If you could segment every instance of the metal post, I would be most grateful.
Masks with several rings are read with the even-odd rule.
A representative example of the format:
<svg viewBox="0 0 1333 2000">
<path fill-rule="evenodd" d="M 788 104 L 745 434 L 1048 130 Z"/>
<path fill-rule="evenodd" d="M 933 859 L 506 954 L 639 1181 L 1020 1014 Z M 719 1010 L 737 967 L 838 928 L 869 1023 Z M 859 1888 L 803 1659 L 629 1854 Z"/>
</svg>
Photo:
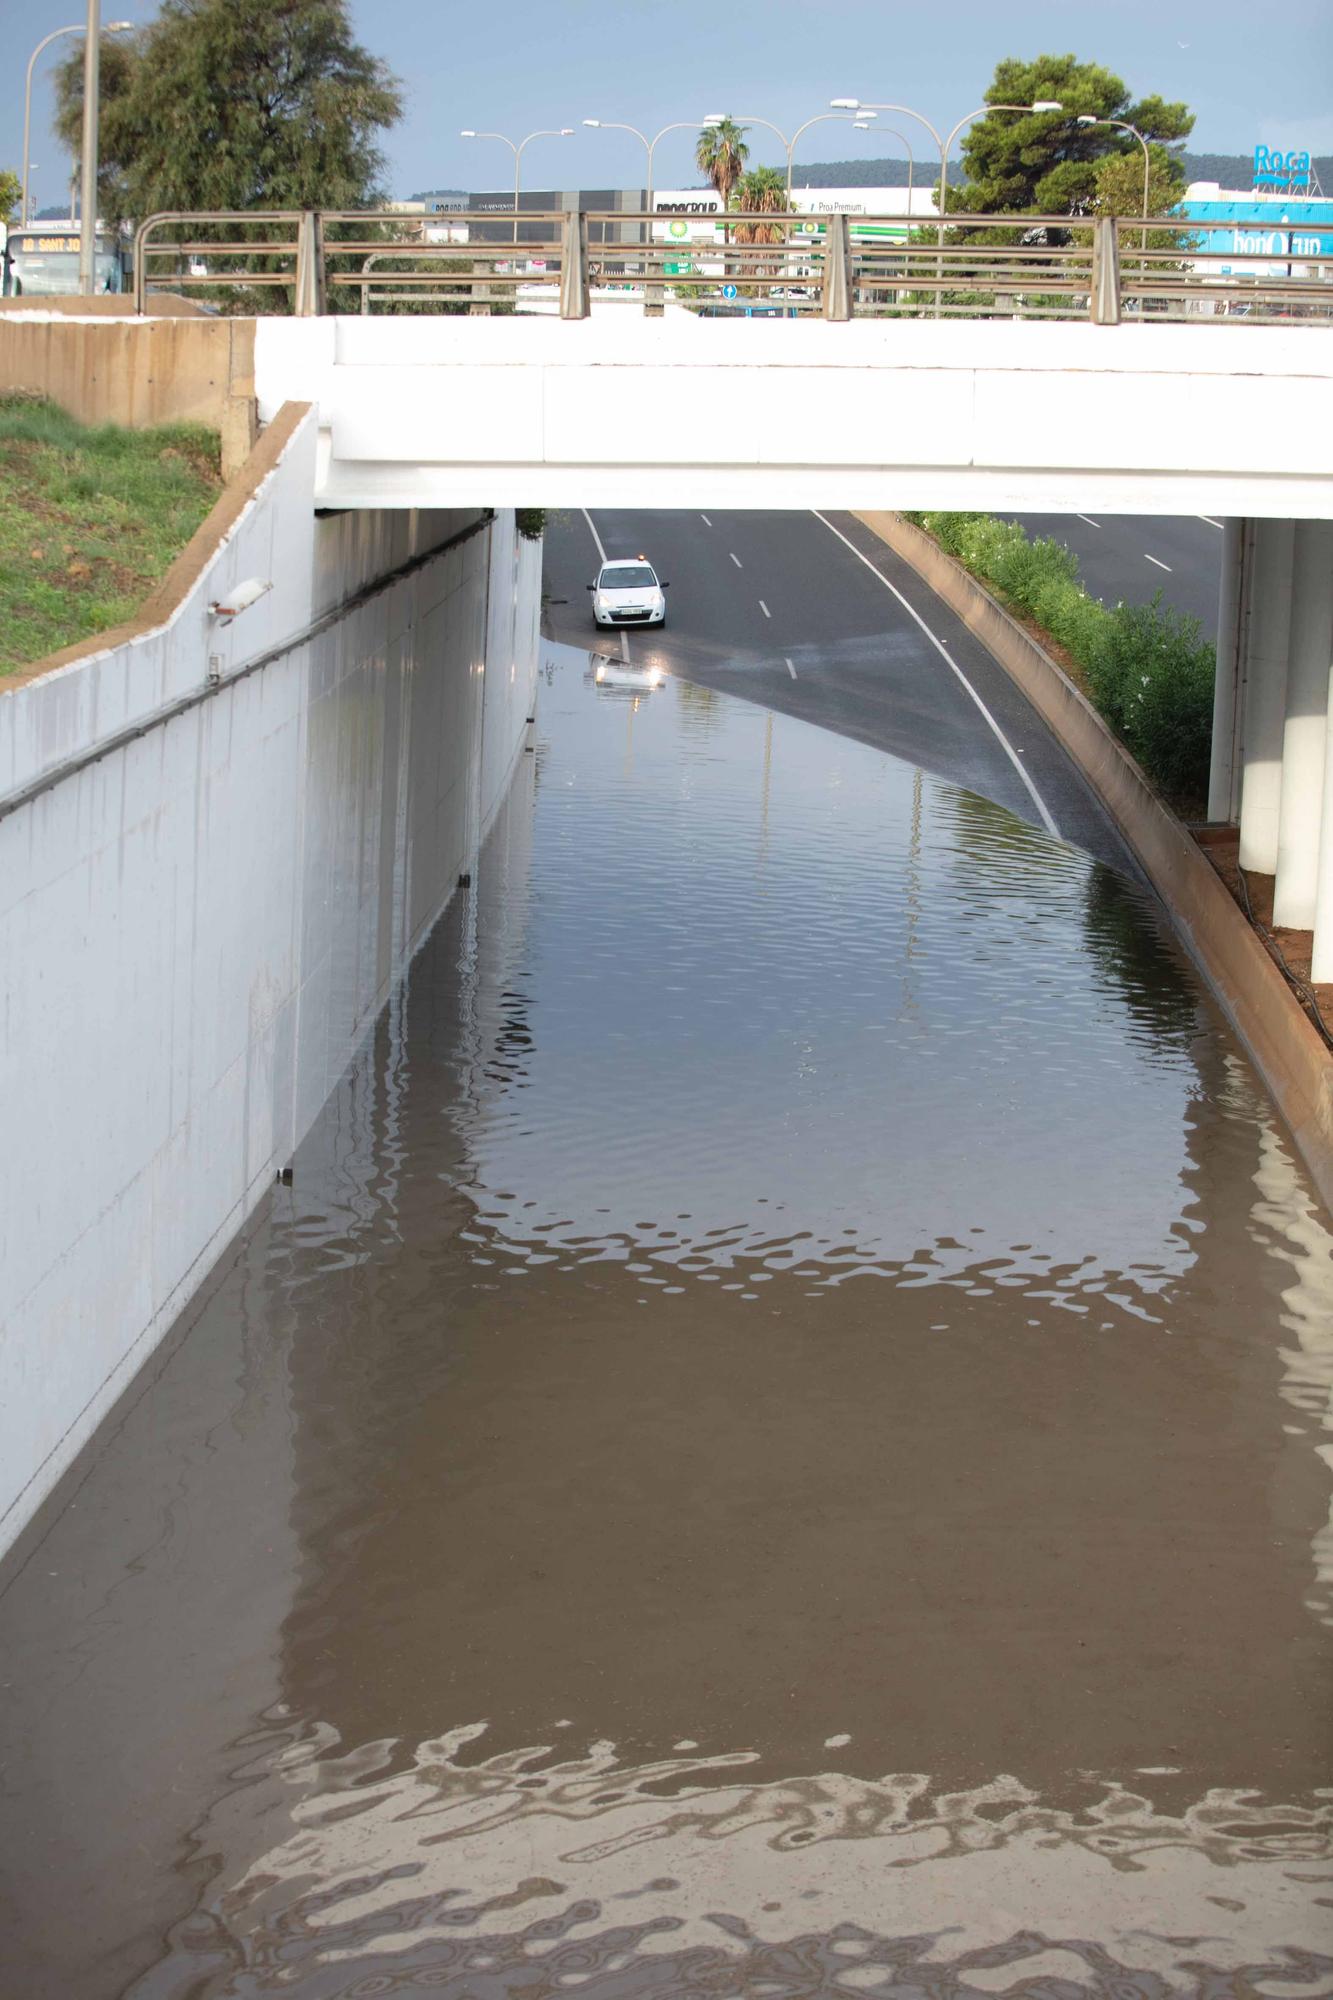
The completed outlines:
<svg viewBox="0 0 1333 2000">
<path fill-rule="evenodd" d="M 566 211 L 562 225 L 560 287 L 560 318 L 565 319 L 583 319 L 589 317 L 588 282 L 588 248 L 586 215 L 578 211 Z"/>
<path fill-rule="evenodd" d="M 322 231 L 319 212 L 306 210 L 300 216 L 295 284 L 294 311 L 297 316 L 321 316 L 325 310 Z"/>
<path fill-rule="evenodd" d="M 1119 245 L 1115 219 L 1109 215 L 1096 218 L 1093 226 L 1092 277 L 1089 306 L 1092 323 L 1103 325 L 1118 325 L 1121 319 Z"/>
<path fill-rule="evenodd" d="M 850 237 L 847 214 L 843 212 L 828 216 L 825 235 L 825 256 L 822 287 L 822 316 L 828 321 L 848 321 L 851 317 Z"/>
<path fill-rule="evenodd" d="M 88 0 L 84 61 L 82 136 L 79 289 L 83 296 L 94 294 L 96 282 L 95 244 L 98 203 L 99 96 L 100 88 L 100 0 Z"/>
</svg>

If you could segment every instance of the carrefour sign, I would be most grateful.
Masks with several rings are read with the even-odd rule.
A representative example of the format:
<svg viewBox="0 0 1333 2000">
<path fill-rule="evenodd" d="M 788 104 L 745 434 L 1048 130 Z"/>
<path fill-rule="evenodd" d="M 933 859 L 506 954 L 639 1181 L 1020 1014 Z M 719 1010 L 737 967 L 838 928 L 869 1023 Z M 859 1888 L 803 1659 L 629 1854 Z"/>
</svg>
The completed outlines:
<svg viewBox="0 0 1333 2000">
<path fill-rule="evenodd" d="M 1310 152 L 1282 151 L 1257 143 L 1254 149 L 1253 182 L 1255 186 L 1279 186 L 1285 188 L 1308 187 L 1312 181 Z"/>
</svg>

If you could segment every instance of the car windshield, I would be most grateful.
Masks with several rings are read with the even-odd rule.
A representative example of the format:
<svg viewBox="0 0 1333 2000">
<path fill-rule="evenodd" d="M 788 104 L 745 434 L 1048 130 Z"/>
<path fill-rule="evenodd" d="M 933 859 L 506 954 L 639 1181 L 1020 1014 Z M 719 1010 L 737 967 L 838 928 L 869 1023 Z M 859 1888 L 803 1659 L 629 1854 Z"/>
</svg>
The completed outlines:
<svg viewBox="0 0 1333 2000">
<path fill-rule="evenodd" d="M 657 581 L 651 567 L 645 564 L 626 564 L 606 567 L 602 572 L 599 581 L 599 587 L 604 590 L 618 590 L 653 587 Z"/>
</svg>

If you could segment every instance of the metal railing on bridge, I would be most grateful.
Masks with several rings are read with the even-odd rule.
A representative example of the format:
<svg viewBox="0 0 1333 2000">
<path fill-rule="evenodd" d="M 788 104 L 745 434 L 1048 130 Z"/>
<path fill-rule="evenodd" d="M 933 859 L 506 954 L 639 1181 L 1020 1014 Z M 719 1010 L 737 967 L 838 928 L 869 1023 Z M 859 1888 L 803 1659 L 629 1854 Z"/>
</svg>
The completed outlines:
<svg viewBox="0 0 1333 2000">
<path fill-rule="evenodd" d="M 1333 321 L 1333 257 L 1286 229 L 1287 249 L 1263 255 L 1263 271 L 1238 271 L 1233 224 L 1170 219 L 950 215 L 943 227 L 907 217 L 733 213 L 716 221 L 713 240 L 654 238 L 662 219 L 634 213 L 553 211 L 449 218 L 451 233 L 467 230 L 466 240 L 427 242 L 417 222 L 380 211 L 161 212 L 144 220 L 135 239 L 135 306 L 146 313 L 156 292 L 198 291 L 227 312 L 551 313 L 584 319 L 594 302 L 660 315 L 667 300 L 696 314 L 809 317 L 1090 319 L 1094 321 L 1228 319 L 1288 323 Z"/>
</svg>

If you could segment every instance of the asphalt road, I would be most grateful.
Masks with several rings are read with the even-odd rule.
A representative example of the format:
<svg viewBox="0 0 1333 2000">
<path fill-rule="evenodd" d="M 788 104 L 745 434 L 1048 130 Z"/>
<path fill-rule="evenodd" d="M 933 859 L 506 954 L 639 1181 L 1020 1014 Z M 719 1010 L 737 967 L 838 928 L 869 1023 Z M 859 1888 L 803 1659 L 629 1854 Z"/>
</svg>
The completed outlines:
<svg viewBox="0 0 1333 2000">
<path fill-rule="evenodd" d="M 633 662 L 661 661 L 670 671 L 878 747 L 997 802 L 1123 870 L 1134 870 L 1123 844 L 1070 759 L 1001 668 L 907 565 L 850 515 L 788 512 L 570 511 L 553 516 L 548 525 L 546 552 L 547 630 L 554 639 L 614 656 L 623 642 Z M 600 546 L 609 558 L 644 553 L 671 584 L 663 631 L 595 631 L 586 586 L 598 567 Z"/>
<path fill-rule="evenodd" d="M 1106 602 L 1147 602 L 1160 588 L 1164 602 L 1197 619 L 1206 637 L 1216 637 L 1222 542 L 1221 522 L 1201 516 L 1140 517 L 1101 515 L 1009 515 L 1022 523 L 1031 537 L 1054 537 L 1077 554 L 1085 588 Z"/>
</svg>

